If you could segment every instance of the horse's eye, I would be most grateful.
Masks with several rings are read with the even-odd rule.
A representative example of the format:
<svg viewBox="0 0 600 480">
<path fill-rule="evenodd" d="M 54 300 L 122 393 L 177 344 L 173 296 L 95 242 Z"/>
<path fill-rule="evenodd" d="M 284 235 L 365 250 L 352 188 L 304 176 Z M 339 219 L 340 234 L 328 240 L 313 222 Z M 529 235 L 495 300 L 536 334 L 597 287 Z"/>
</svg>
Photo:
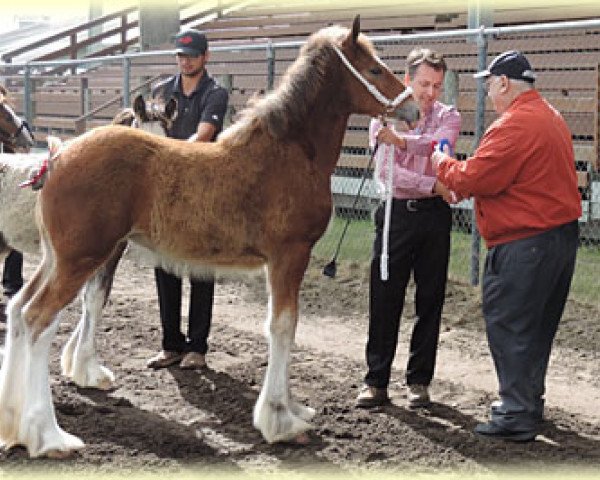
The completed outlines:
<svg viewBox="0 0 600 480">
<path fill-rule="evenodd" d="M 369 72 L 373 75 L 381 75 L 383 70 L 382 69 L 381 67 L 374 67 L 369 70 Z"/>
</svg>

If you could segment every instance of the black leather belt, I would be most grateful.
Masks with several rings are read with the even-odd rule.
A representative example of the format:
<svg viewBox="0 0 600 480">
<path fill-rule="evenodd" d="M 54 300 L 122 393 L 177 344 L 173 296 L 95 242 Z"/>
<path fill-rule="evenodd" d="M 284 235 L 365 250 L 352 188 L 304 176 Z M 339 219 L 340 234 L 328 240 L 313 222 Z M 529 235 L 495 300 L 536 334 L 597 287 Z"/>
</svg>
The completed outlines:
<svg viewBox="0 0 600 480">
<path fill-rule="evenodd" d="M 405 210 L 409 212 L 414 212 L 433 209 L 442 207 L 446 205 L 446 203 L 441 197 L 432 197 L 417 199 L 394 199 L 393 202 L 394 207 L 400 208 Z"/>
</svg>

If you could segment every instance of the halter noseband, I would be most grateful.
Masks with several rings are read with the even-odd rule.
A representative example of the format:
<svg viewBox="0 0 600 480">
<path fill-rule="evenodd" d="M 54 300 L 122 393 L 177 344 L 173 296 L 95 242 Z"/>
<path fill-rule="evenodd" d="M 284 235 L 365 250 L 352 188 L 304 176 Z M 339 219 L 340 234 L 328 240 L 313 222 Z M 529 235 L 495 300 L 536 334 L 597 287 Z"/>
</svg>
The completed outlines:
<svg viewBox="0 0 600 480">
<path fill-rule="evenodd" d="M 394 110 L 397 106 L 409 97 L 413 92 L 411 86 L 406 86 L 404 91 L 400 93 L 397 97 L 392 100 L 389 99 L 384 95 L 371 83 L 366 80 L 349 61 L 340 49 L 335 45 L 331 45 L 344 64 L 349 70 L 367 89 L 377 100 L 385 106 L 387 112 Z"/>
</svg>

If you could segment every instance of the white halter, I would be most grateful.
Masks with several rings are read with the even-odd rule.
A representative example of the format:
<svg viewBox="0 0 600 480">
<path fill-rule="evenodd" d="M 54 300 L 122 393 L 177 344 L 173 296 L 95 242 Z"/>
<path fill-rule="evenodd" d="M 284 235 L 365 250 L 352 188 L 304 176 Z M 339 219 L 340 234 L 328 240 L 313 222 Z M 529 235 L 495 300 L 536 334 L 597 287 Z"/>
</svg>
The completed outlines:
<svg viewBox="0 0 600 480">
<path fill-rule="evenodd" d="M 407 86 L 404 91 L 392 100 L 389 99 L 385 96 L 372 84 L 367 81 L 353 66 L 342 52 L 336 45 L 332 45 L 332 46 L 344 64 L 350 71 L 367 89 L 379 102 L 386 106 L 387 110 L 392 110 L 409 97 L 413 92 L 411 87 Z M 383 63 L 377 58 L 378 62 L 383 65 Z"/>
</svg>

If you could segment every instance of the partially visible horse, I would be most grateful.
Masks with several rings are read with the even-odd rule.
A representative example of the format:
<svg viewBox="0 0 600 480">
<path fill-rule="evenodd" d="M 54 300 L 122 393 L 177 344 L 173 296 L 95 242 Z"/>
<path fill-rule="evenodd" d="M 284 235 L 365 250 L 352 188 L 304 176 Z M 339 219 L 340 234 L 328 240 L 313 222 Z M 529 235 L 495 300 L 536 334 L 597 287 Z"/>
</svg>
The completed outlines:
<svg viewBox="0 0 600 480">
<path fill-rule="evenodd" d="M 298 294 L 312 247 L 326 229 L 332 210 L 330 178 L 338 158 L 350 113 L 377 116 L 401 109 L 406 120 L 415 121 L 419 111 L 408 90 L 375 54 L 374 47 L 360 32 L 358 16 L 350 30 L 339 27 L 325 28 L 309 38 L 277 89 L 249 107 L 239 122 L 225 131 L 215 143 L 191 143 L 158 137 L 125 127 L 100 127 L 76 139 L 61 155 L 41 192 L 38 206 L 44 259 L 33 277 L 9 303 L 6 357 L 0 372 L 0 439 L 8 446 L 19 444 L 26 446 L 30 455 L 64 456 L 84 446 L 80 439 L 62 430 L 57 424 L 48 379 L 49 348 L 58 326 L 57 315 L 75 296 L 85 282 L 95 280 L 115 258 L 123 241 L 133 241 L 147 250 L 159 264 L 173 271 L 202 275 L 209 271 L 266 269 L 269 293 L 267 321 L 269 336 L 269 360 L 264 384 L 254 409 L 254 423 L 268 442 L 289 440 L 309 429 L 314 410 L 295 401 L 290 391 L 288 365 L 298 317 Z"/>
<path fill-rule="evenodd" d="M 34 142 L 32 134 L 27 123 L 18 116 L 17 116 L 7 100 L 7 90 L 2 86 L 0 86 L 0 153 L 13 153 L 19 148 L 28 149 L 34 145 Z"/>
<path fill-rule="evenodd" d="M 159 99 L 153 99 L 145 100 L 142 95 L 137 95 L 134 100 L 132 108 L 126 108 L 116 114 L 112 122 L 113 125 L 119 125 L 128 126 L 141 129 L 147 132 L 162 136 L 167 136 L 177 115 L 177 102 L 173 97 L 166 102 Z"/>
<path fill-rule="evenodd" d="M 33 190 L 20 188 L 21 184 L 31 177 L 32 173 L 37 171 L 45 158 L 52 158 L 62 147 L 60 140 L 53 137 L 48 137 L 49 153 L 0 155 L 0 247 L 0 259 L 14 249 L 27 253 L 35 254 L 40 252 L 40 237 L 35 220 L 35 206 L 38 195 Z M 95 276 L 93 281 L 87 281 L 82 291 L 82 314 L 80 322 L 65 346 L 61 358 L 62 373 L 80 387 L 92 387 L 110 390 L 114 381 L 113 372 L 98 363 L 93 336 L 96 324 L 109 295 L 118 259 L 115 252 L 115 261 L 105 266 L 104 274 Z M 174 100 L 165 103 L 155 100 L 146 101 L 140 94 L 135 100 L 132 108 L 123 109 L 114 118 L 112 123 L 116 125 L 127 125 L 160 135 L 165 135 L 171 127 L 176 114 L 176 104 Z M 116 248 L 122 253 L 127 245 L 125 241 Z"/>
</svg>

